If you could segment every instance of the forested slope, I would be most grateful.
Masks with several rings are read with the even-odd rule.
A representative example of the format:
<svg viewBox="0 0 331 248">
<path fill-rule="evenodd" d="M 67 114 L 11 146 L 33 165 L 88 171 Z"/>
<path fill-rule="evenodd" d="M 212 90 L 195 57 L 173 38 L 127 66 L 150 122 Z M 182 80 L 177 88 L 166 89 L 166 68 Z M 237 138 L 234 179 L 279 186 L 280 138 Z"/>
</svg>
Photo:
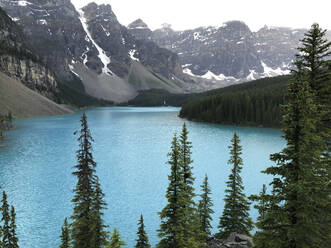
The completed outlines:
<svg viewBox="0 0 331 248">
<path fill-rule="evenodd" d="M 183 105 L 179 116 L 191 120 L 224 124 L 245 125 L 249 125 L 271 127 L 276 127 L 280 125 L 281 117 L 281 112 L 280 107 L 284 102 L 286 86 L 290 79 L 290 76 L 282 76 L 278 77 L 261 79 L 247 83 L 228 87 L 218 90 L 206 93 L 200 97 L 195 97 L 190 101 Z"/>
</svg>

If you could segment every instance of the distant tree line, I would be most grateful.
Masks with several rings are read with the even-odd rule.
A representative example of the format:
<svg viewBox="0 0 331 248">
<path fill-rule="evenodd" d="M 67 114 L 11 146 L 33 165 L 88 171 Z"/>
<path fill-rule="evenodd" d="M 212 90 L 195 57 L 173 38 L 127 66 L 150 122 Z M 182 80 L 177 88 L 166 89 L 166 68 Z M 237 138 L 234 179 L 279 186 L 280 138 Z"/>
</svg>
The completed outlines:
<svg viewBox="0 0 331 248">
<path fill-rule="evenodd" d="M 286 77 L 278 77 L 272 80 L 275 82 L 270 85 L 271 79 L 264 79 L 258 80 L 259 84 L 257 88 L 253 83 L 250 88 L 246 88 L 238 91 L 228 92 L 221 92 L 217 94 L 192 100 L 182 106 L 180 113 L 180 117 L 186 118 L 190 120 L 225 124 L 236 125 L 248 125 L 257 126 L 276 127 L 280 126 L 282 116 L 280 106 L 285 103 L 286 84 L 290 81 L 288 76 Z"/>
</svg>

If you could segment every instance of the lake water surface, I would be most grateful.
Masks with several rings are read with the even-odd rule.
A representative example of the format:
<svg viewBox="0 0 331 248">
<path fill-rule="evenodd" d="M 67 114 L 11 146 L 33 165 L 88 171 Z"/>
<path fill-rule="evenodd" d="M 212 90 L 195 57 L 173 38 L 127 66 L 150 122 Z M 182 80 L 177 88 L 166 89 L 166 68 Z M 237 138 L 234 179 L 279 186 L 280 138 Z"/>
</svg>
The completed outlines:
<svg viewBox="0 0 331 248">
<path fill-rule="evenodd" d="M 128 247 L 134 247 L 139 216 L 143 213 L 149 238 L 153 246 L 158 242 L 157 231 L 160 221 L 157 214 L 166 204 L 165 194 L 168 183 L 169 166 L 165 164 L 174 132 L 180 133 L 184 120 L 177 117 L 179 109 L 170 107 L 150 108 L 115 107 L 113 108 L 99 108 L 87 110 L 88 123 L 95 141 L 93 145 L 97 171 L 108 205 L 104 219 L 111 229 L 118 228 Z M 71 200 L 73 196 L 72 190 L 77 180 L 71 174 L 76 161 L 75 152 L 79 146 L 73 132 L 79 129 L 81 112 L 75 114 L 66 116 L 22 119 L 15 122 L 16 129 L 6 133 L 6 139 L 0 143 L 0 186 L 7 191 L 9 202 L 15 205 L 17 213 L 18 234 L 21 248 L 56 248 L 59 244 L 59 237 L 64 218 L 70 216 L 72 212 Z M 214 232 L 216 230 L 223 206 L 225 183 L 231 170 L 227 162 L 229 155 L 228 145 L 235 131 L 242 141 L 244 166 L 242 174 L 246 195 L 258 193 L 264 184 L 270 182 L 270 177 L 259 172 L 271 164 L 268 158 L 270 154 L 281 150 L 285 143 L 279 130 L 229 126 L 200 123 L 186 122 L 190 132 L 189 137 L 193 144 L 194 174 L 196 178 L 195 184 L 198 193 L 205 174 L 208 174 L 214 205 Z M 256 218 L 256 211 L 251 209 L 252 217 Z"/>
</svg>

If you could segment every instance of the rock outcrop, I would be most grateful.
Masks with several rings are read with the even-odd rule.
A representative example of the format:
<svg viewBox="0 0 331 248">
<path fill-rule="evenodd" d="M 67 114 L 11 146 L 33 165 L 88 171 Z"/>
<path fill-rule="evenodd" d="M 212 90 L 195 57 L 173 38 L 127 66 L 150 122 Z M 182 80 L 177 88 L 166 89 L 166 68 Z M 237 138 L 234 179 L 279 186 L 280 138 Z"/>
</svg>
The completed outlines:
<svg viewBox="0 0 331 248">
<path fill-rule="evenodd" d="M 208 241 L 208 247 L 211 248 L 251 248 L 253 247 L 253 243 L 252 238 L 245 235 L 240 234 L 236 233 L 232 233 L 226 240 L 222 240 L 216 239 L 213 238 Z"/>
<path fill-rule="evenodd" d="M 10 77 L 18 80 L 31 89 L 49 98 L 54 100 L 56 95 L 58 92 L 57 83 L 55 79 L 55 75 L 44 65 L 38 57 L 34 55 L 33 50 L 21 30 L 1 8 L 0 10 L 0 70 Z"/>
</svg>

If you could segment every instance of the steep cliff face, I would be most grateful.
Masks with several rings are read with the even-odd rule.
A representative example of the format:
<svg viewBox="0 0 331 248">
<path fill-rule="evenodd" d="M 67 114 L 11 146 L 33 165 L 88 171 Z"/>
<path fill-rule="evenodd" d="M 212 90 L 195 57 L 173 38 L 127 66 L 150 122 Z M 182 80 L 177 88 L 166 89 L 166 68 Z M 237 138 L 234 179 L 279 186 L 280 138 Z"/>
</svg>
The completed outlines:
<svg viewBox="0 0 331 248">
<path fill-rule="evenodd" d="M 55 96 L 59 91 L 57 87 L 57 83 L 54 75 L 48 68 L 41 64 L 33 61 L 29 59 L 19 58 L 9 55 L 0 55 L 0 70 L 10 77 L 19 81 L 31 89 L 50 99 L 55 100 Z"/>
<path fill-rule="evenodd" d="M 74 76 L 70 70 L 69 65 L 73 59 L 83 62 L 84 58 L 83 55 L 88 52 L 90 57 L 93 57 L 97 64 L 102 64 L 96 56 L 97 51 L 86 38 L 86 34 L 79 20 L 79 16 L 74 7 L 69 0 L 36 0 L 22 1 L 0 0 L 0 4 L 23 31 L 25 35 L 29 38 L 31 45 L 44 63 L 48 65 L 61 79 L 68 81 L 72 80 Z M 92 68 L 96 64 L 91 64 Z"/>
<path fill-rule="evenodd" d="M 117 75 L 121 77 L 128 75 L 129 69 L 132 61 L 138 61 L 145 66 L 154 72 L 160 74 L 166 78 L 171 80 L 174 75 L 178 77 L 182 76 L 182 71 L 177 54 L 166 49 L 159 47 L 155 42 L 136 39 L 127 28 L 119 23 L 110 5 L 98 5 L 94 3 L 91 3 L 82 9 L 81 15 L 86 19 L 86 24 L 93 40 L 102 48 L 108 58 L 109 56 L 109 69 Z"/>
<path fill-rule="evenodd" d="M 39 58 L 34 55 L 30 46 L 21 30 L 1 8 L 0 10 L 0 70 L 12 78 L 16 79 L 24 84 L 31 89 L 34 90 L 47 97 L 54 100 L 58 92 L 57 83 L 54 74 L 43 64 Z"/>
</svg>

